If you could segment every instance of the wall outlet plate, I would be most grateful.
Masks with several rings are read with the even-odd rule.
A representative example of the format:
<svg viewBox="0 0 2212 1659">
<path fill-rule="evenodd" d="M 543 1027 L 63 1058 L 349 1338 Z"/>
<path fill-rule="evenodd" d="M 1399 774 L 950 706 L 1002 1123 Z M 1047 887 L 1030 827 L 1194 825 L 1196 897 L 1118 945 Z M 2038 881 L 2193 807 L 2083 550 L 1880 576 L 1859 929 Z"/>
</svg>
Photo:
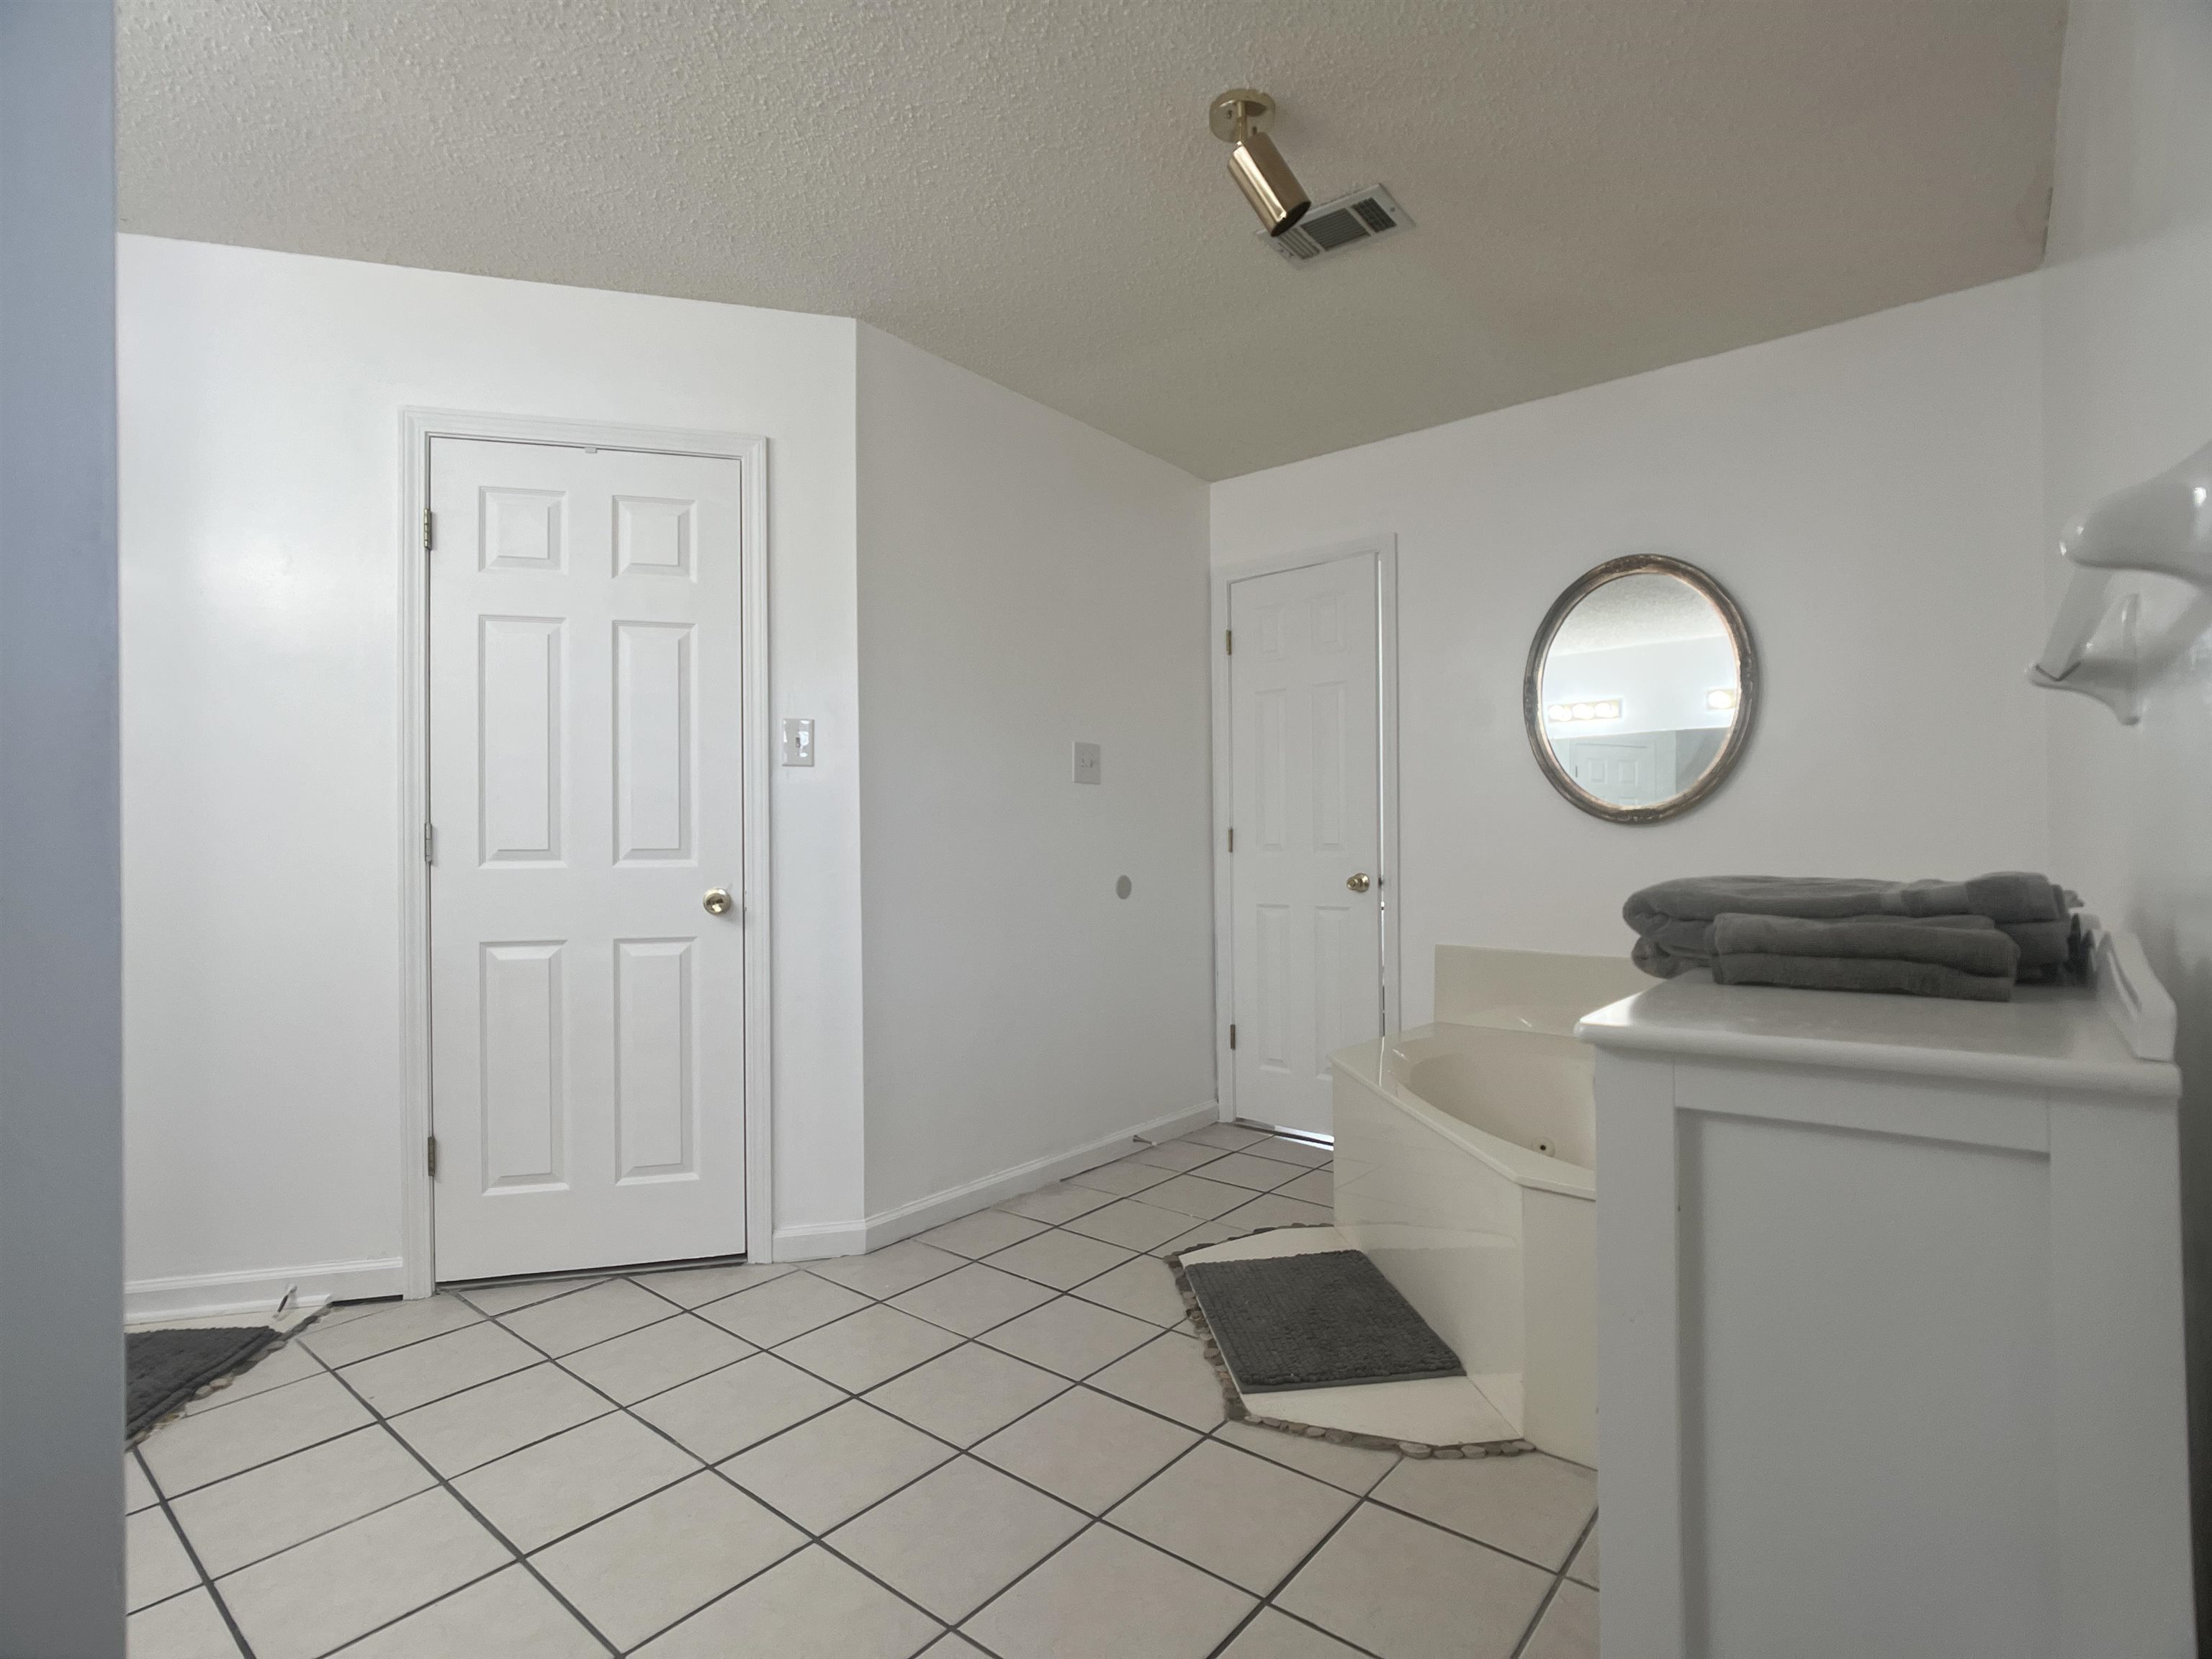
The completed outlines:
<svg viewBox="0 0 2212 1659">
<path fill-rule="evenodd" d="M 1078 742 L 1073 744 L 1072 774 L 1073 781 L 1079 784 L 1098 785 L 1102 780 L 1102 751 L 1099 744 Z"/>
<path fill-rule="evenodd" d="M 786 767 L 812 767 L 814 763 L 814 721 L 811 719 L 787 718 L 781 721 L 781 763 Z"/>
</svg>

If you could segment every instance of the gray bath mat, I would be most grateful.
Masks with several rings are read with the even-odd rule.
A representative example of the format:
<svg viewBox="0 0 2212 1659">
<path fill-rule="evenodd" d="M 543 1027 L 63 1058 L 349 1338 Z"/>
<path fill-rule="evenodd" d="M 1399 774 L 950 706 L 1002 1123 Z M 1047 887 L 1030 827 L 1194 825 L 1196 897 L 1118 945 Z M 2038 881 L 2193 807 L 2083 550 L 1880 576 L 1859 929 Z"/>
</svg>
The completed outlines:
<svg viewBox="0 0 2212 1659">
<path fill-rule="evenodd" d="M 1341 1250 L 1241 1260 L 1182 1262 L 1182 1269 L 1225 1364 L 1241 1390 L 1248 1394 L 1467 1375 L 1458 1358 L 1361 1251 Z"/>
<path fill-rule="evenodd" d="M 127 1382 L 125 1439 L 129 1444 L 204 1389 L 244 1369 L 282 1340 L 280 1333 L 265 1326 L 246 1328 L 205 1328 L 131 1332 L 126 1334 Z"/>
</svg>

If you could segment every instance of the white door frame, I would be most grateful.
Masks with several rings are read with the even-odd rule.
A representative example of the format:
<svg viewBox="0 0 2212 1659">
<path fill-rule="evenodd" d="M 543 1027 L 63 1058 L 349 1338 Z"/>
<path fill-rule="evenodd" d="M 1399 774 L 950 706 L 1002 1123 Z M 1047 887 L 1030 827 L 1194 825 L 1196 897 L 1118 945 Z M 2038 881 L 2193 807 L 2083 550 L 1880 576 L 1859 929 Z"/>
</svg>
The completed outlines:
<svg viewBox="0 0 2212 1659">
<path fill-rule="evenodd" d="M 1386 1034 L 1401 1009 L 1400 967 L 1399 753 L 1396 538 L 1387 532 L 1339 544 L 1212 568 L 1211 609 L 1212 639 L 1224 641 L 1224 649 L 1212 652 L 1212 719 L 1214 955 L 1217 1096 L 1223 1121 L 1237 1119 L 1236 1073 L 1228 1036 L 1234 1001 L 1233 870 L 1224 834 L 1233 817 L 1233 728 L 1227 631 L 1230 626 L 1230 586 L 1237 581 L 1363 556 L 1375 556 L 1377 566 L 1379 821 L 1378 879 L 1381 891 L 1382 1030 Z"/>
<path fill-rule="evenodd" d="M 427 1297 L 435 1286 L 433 1192 L 426 1152 L 432 1126 L 428 871 L 424 852 L 424 827 L 429 817 L 428 566 L 424 545 L 431 440 L 444 437 L 672 453 L 737 460 L 742 470 L 743 787 L 744 890 L 741 897 L 745 976 L 744 1102 L 747 1253 L 755 1261 L 768 1261 L 773 1251 L 772 1166 L 770 757 L 773 751 L 769 646 L 766 439 L 748 434 L 409 407 L 401 410 L 400 617 L 401 708 L 400 853 L 403 1096 L 401 1110 L 402 1275 L 405 1297 Z"/>
</svg>

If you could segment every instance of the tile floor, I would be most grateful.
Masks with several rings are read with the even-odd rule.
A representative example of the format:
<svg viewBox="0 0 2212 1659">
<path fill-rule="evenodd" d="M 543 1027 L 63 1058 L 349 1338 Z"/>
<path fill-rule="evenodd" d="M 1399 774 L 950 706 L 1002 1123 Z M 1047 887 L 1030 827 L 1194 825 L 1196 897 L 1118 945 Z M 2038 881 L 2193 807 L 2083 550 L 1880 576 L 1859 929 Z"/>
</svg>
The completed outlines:
<svg viewBox="0 0 2212 1659">
<path fill-rule="evenodd" d="M 1599 1561 L 1592 1472 L 1541 1455 L 1467 1462 L 1421 1462 L 1230 1424 L 1159 1255 L 1273 1224 L 1330 1218 L 1329 1160 L 1315 1146 L 1218 1125 L 856 1259 L 461 1288 L 422 1302 L 342 1306 L 252 1371 L 155 1431 L 127 1461 L 132 1659 L 488 1659 L 493 1656 L 746 1659 L 1595 1659 Z"/>
</svg>

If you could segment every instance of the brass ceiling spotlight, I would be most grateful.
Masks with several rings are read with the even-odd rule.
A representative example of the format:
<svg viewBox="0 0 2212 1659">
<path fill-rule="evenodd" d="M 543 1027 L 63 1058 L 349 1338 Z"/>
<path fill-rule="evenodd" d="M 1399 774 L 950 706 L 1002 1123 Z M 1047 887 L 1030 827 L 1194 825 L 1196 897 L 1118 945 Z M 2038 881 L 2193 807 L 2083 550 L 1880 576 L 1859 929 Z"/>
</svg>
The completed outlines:
<svg viewBox="0 0 2212 1659">
<path fill-rule="evenodd" d="M 1269 235 L 1279 237 L 1305 216 L 1311 201 L 1267 131 L 1277 107 L 1271 96 L 1250 88 L 1233 88 L 1218 96 L 1209 107 L 1209 123 L 1214 136 L 1232 145 L 1228 168 Z"/>
</svg>

